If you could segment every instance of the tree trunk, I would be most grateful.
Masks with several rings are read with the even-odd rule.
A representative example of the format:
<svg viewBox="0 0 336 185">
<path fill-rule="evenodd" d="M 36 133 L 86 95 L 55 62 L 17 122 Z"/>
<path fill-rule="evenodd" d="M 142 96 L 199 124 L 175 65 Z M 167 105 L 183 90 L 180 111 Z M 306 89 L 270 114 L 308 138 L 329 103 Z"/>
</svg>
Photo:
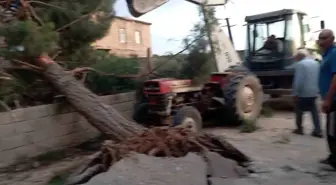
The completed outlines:
<svg viewBox="0 0 336 185">
<path fill-rule="evenodd" d="M 54 85 L 61 93 L 65 95 L 67 99 L 76 110 L 82 115 L 95 127 L 101 132 L 105 135 L 114 140 L 120 141 L 128 137 L 133 136 L 140 133 L 146 129 L 138 124 L 134 122 L 129 121 L 125 118 L 117 111 L 111 106 L 104 104 L 99 98 L 99 97 L 86 88 L 83 84 L 77 81 L 73 76 L 73 75 L 66 71 L 60 66 L 50 58 L 47 56 L 43 56 L 37 61 L 37 65 L 45 69 L 44 74 L 48 81 Z"/>
</svg>

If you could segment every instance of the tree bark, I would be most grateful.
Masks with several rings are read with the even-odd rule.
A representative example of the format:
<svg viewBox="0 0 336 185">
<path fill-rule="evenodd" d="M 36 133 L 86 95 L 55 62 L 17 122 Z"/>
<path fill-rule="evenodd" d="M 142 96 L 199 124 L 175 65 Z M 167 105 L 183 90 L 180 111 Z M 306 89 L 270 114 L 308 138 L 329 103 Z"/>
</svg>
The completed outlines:
<svg viewBox="0 0 336 185">
<path fill-rule="evenodd" d="M 128 137 L 133 136 L 142 132 L 146 129 L 139 124 L 130 121 L 125 118 L 117 111 L 113 107 L 103 103 L 99 98 L 99 97 L 86 88 L 83 84 L 79 82 L 73 77 L 71 73 L 67 72 L 60 66 L 49 57 L 47 56 L 43 56 L 37 60 L 37 65 L 44 69 L 44 75 L 50 83 L 52 83 L 59 91 L 65 95 L 67 99 L 76 110 L 82 115 L 95 127 L 101 132 L 105 135 L 114 140 L 120 141 Z"/>
</svg>

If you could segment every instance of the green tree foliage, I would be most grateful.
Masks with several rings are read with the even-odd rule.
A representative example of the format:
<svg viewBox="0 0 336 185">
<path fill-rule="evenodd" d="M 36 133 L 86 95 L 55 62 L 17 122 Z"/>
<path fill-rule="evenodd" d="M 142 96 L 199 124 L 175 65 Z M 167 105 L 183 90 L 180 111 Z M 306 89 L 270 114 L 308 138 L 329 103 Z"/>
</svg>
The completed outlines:
<svg viewBox="0 0 336 185">
<path fill-rule="evenodd" d="M 160 77 L 167 78 L 171 77 L 176 78 L 185 78 L 186 76 L 182 74 L 181 73 L 182 68 L 185 64 L 186 62 L 185 57 L 186 59 L 187 54 L 181 54 L 176 56 L 172 56 L 172 54 L 168 55 L 158 56 L 155 56 L 152 58 L 154 65 L 157 69 L 156 71 L 159 76 Z"/>
<path fill-rule="evenodd" d="M 61 0 L 42 0 L 38 1 L 27 1 L 30 8 L 22 9 L 16 13 L 21 16 L 24 9 L 31 16 L 21 17 L 16 17 L 8 22 L 1 22 L 5 19 L 0 18 L 0 37 L 4 37 L 6 42 L 6 47 L 0 49 L 0 56 L 4 56 L 6 60 L 13 61 L 18 60 L 27 63 L 34 64 L 31 59 L 45 53 L 51 56 L 55 56 L 55 60 L 65 68 L 69 70 L 73 69 L 77 67 L 90 66 L 100 71 L 119 74 L 126 73 L 137 73 L 137 64 L 131 59 L 124 59 L 111 56 L 102 51 L 97 51 L 91 46 L 93 42 L 105 36 L 111 25 L 114 13 L 113 8 L 114 0 L 81 0 L 77 1 Z M 12 107 L 14 106 L 14 100 L 25 100 L 20 102 L 24 106 L 35 105 L 45 103 L 51 103 L 55 101 L 55 97 L 58 93 L 46 82 L 38 71 L 29 69 L 18 69 L 16 68 L 6 69 L 6 72 L 11 75 L 13 80 L 0 80 L 1 89 L 0 92 L 0 100 Z M 120 79 L 110 76 L 103 77 L 97 74 L 90 73 L 87 77 L 87 85 L 95 92 L 102 94 L 113 92 L 124 91 L 134 86 L 132 80 Z M 5 8 L 5 2 L 0 0 L 0 6 Z"/>
<path fill-rule="evenodd" d="M 207 14 L 207 19 L 204 19 L 203 9 L 200 9 L 200 15 L 203 19 L 208 21 L 210 27 L 206 27 L 205 21 L 201 21 L 194 25 L 192 30 L 190 36 L 184 39 L 184 45 L 188 48 L 187 51 L 188 53 L 185 59 L 187 61 L 183 65 L 180 73 L 183 77 L 193 79 L 194 83 L 201 83 L 209 78 L 210 73 L 214 71 L 212 63 L 214 62 L 209 46 L 208 32 L 212 25 L 218 23 L 214 15 L 215 12 L 214 9 L 209 9 L 204 12 Z"/>
<path fill-rule="evenodd" d="M 61 53 L 57 59 L 64 61 L 73 59 L 73 55 L 78 56 L 82 56 L 82 59 L 87 59 L 87 55 L 91 55 L 87 51 L 92 43 L 92 42 L 103 37 L 109 29 L 112 18 L 114 0 L 99 0 L 95 1 L 89 0 L 72 1 L 64 0 L 46 0 L 42 1 L 33 1 L 29 4 L 36 12 L 39 21 L 31 19 L 12 21 L 5 24 L 0 29 L 1 36 L 5 36 L 8 46 L 2 56 L 9 57 L 13 57 L 22 56 L 27 57 L 32 56 L 36 57 L 43 53 L 47 53 L 53 55 L 57 51 Z M 18 46 L 23 46 L 25 50 L 23 52 L 19 50 L 15 49 Z"/>
<path fill-rule="evenodd" d="M 87 87 L 97 94 L 102 95 L 117 93 L 130 91 L 135 89 L 140 82 L 136 79 L 126 78 L 120 78 L 107 75 L 103 75 L 95 72 L 91 72 L 87 74 L 86 83 Z M 105 59 L 91 66 L 93 68 L 99 71 L 107 73 L 112 73 L 116 75 L 133 75 L 139 73 L 139 61 L 133 58 L 127 59 L 122 58 L 114 56 L 107 56 Z"/>
</svg>

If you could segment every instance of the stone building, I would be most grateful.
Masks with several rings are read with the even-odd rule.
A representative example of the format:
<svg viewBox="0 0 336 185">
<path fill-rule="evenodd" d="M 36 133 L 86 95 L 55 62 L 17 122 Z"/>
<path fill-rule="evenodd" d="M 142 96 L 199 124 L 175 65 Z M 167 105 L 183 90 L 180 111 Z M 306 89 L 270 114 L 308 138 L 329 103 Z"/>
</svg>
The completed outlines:
<svg viewBox="0 0 336 185">
<path fill-rule="evenodd" d="M 112 54 L 114 54 L 118 56 L 127 57 L 137 56 L 142 58 L 147 56 L 147 49 L 151 47 L 151 38 L 150 27 L 151 23 L 141 21 L 128 18 L 115 16 L 112 23 L 108 34 L 103 38 L 95 42 L 93 46 L 101 50 L 105 50 Z"/>
</svg>

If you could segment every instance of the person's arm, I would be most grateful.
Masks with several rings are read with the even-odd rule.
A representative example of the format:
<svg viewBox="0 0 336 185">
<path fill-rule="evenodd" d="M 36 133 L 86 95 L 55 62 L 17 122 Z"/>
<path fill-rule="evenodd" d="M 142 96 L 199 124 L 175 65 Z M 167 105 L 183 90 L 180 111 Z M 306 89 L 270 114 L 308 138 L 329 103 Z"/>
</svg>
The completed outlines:
<svg viewBox="0 0 336 185">
<path fill-rule="evenodd" d="M 331 68 L 331 70 L 333 74 L 332 80 L 328 91 L 326 99 L 328 102 L 332 102 L 333 100 L 333 98 L 336 92 L 336 52 L 333 52 L 329 60 L 329 64 Z"/>
<path fill-rule="evenodd" d="M 293 84 L 293 95 L 295 96 L 299 96 L 302 90 L 302 88 L 304 84 L 304 66 L 302 64 L 298 63 L 297 62 L 295 69 L 294 79 Z"/>
</svg>

